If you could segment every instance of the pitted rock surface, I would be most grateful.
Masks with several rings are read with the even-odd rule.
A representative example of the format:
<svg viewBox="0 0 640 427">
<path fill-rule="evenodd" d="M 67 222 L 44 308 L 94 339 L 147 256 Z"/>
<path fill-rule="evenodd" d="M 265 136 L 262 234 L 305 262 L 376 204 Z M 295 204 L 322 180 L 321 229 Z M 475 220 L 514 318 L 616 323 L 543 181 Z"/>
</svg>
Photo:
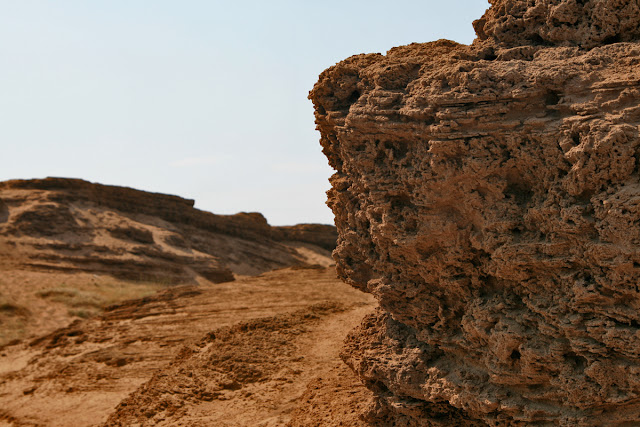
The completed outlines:
<svg viewBox="0 0 640 427">
<path fill-rule="evenodd" d="M 604 44 L 609 44 L 617 42 L 636 41 L 640 39 L 640 3 L 636 0 L 488 0 L 493 5 L 482 18 L 474 22 L 474 28 L 479 39 L 491 39 L 505 46 L 519 46 L 523 44 L 578 46 L 588 49 Z"/>
<path fill-rule="evenodd" d="M 640 109 L 640 43 L 636 43 L 639 20 L 635 1 L 495 1 L 476 28 L 480 37 L 470 47 L 444 40 L 395 48 L 386 53 L 354 56 L 324 71 L 311 94 L 324 151 L 335 170 L 328 202 L 335 214 L 340 240 L 334 255 L 340 276 L 351 285 L 374 294 L 382 307 L 378 314 L 365 320 L 348 340 L 343 357 L 378 397 L 368 416 L 372 422 L 411 425 L 638 425 L 640 418 L 640 178 L 638 169 Z M 562 7 L 575 16 L 570 27 L 556 22 Z"/>
</svg>

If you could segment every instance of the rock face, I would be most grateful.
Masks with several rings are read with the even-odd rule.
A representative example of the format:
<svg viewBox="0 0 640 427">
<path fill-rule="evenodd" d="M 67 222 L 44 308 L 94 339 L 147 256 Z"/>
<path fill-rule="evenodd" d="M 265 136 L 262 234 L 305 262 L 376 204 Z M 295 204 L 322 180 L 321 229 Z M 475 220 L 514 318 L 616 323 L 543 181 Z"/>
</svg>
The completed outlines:
<svg viewBox="0 0 640 427">
<path fill-rule="evenodd" d="M 192 282 L 200 278 L 216 283 L 233 280 L 235 274 L 256 274 L 276 268 L 305 264 L 307 259 L 288 243 L 295 240 L 321 252 L 333 249 L 337 235 L 334 227 L 316 224 L 305 224 L 288 227 L 271 227 L 260 213 L 245 213 L 223 216 L 195 209 L 193 201 L 174 196 L 146 192 L 127 188 L 95 184 L 76 179 L 48 178 L 35 180 L 14 180 L 0 183 L 0 263 L 7 263 L 13 267 L 71 272 L 80 271 L 108 274 L 123 279 L 173 282 Z"/>
<path fill-rule="evenodd" d="M 478 37 L 471 47 L 444 40 L 395 48 L 386 53 L 354 56 L 323 72 L 309 97 L 314 101 L 323 148 L 335 172 L 328 202 L 335 214 L 340 239 L 334 254 L 340 276 L 351 285 L 375 295 L 382 308 L 349 336 L 344 353 L 345 360 L 377 395 L 377 403 L 367 415 L 373 423 L 413 426 L 486 425 L 636 425 L 640 419 L 640 149 L 640 15 L 638 1 L 610 0 L 494 0 L 484 17 L 474 23 Z"/>
<path fill-rule="evenodd" d="M 587 50 L 600 45 L 621 42 L 632 42 L 640 39 L 640 4 L 635 0 L 492 0 L 492 6 L 482 18 L 473 23 L 479 40 L 489 39 L 503 47 L 521 46 L 527 44 L 540 44 L 552 46 L 579 46 Z"/>
</svg>

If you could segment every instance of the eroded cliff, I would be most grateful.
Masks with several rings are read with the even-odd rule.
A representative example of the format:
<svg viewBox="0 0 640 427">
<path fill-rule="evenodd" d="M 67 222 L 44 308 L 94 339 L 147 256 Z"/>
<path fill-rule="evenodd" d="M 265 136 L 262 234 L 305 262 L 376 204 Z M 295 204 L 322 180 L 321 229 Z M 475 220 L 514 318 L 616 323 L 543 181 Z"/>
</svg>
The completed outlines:
<svg viewBox="0 0 640 427">
<path fill-rule="evenodd" d="M 175 196 L 146 192 L 128 188 L 96 184 L 76 179 L 48 178 L 32 180 L 14 180 L 0 183 L 0 263 L 20 268 L 74 272 L 80 271 L 111 275 L 122 279 L 151 280 L 173 283 L 195 281 L 199 278 L 215 283 L 233 280 L 234 274 L 251 275 L 288 266 L 309 264 L 306 254 L 334 249 L 336 235 L 334 227 L 320 224 L 304 224 L 287 227 L 271 227 L 260 213 L 240 213 L 233 215 L 217 215 L 193 208 L 194 201 Z"/>
<path fill-rule="evenodd" d="M 386 53 L 354 56 L 323 72 L 311 95 L 324 151 L 335 170 L 328 202 L 335 214 L 340 240 L 334 255 L 340 276 L 351 285 L 374 294 L 382 309 L 367 320 L 348 339 L 343 357 L 377 395 L 377 405 L 367 414 L 370 421 L 412 425 L 632 425 L 640 420 L 640 178 L 638 169 L 640 110 L 640 15 L 637 1 L 613 0 L 494 0 L 484 17 L 474 23 L 478 38 L 471 47 L 444 40 L 395 48 Z"/>
</svg>

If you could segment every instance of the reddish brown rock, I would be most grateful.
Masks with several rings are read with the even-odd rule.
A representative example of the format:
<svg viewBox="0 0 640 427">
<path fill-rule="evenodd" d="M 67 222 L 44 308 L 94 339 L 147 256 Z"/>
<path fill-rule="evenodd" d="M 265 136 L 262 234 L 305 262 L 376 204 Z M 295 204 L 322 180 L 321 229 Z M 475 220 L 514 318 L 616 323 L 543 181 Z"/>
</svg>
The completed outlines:
<svg viewBox="0 0 640 427">
<path fill-rule="evenodd" d="M 493 5 L 482 18 L 474 22 L 474 27 L 480 40 L 490 39 L 505 47 L 521 46 L 525 44 L 569 46 L 578 46 L 587 49 L 606 44 L 640 40 L 640 4 L 635 0 L 488 0 Z"/>
<path fill-rule="evenodd" d="M 386 54 L 356 55 L 323 72 L 311 93 L 324 151 L 335 171 L 329 196 L 340 238 L 334 255 L 340 276 L 353 286 L 375 294 L 382 308 L 349 337 L 343 357 L 378 396 L 369 420 L 398 425 L 634 425 L 640 421 L 640 201 L 639 150 L 640 20 L 637 1 L 533 1 L 497 0 L 475 27 L 479 37 L 470 47 L 444 40 L 395 48 Z"/>
</svg>

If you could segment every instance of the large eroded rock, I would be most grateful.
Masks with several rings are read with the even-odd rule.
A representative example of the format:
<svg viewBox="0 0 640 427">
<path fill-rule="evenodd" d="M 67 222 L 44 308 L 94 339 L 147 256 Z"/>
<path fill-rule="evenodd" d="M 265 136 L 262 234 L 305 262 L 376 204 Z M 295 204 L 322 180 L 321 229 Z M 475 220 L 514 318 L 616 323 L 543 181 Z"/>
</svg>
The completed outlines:
<svg viewBox="0 0 640 427">
<path fill-rule="evenodd" d="M 324 151 L 335 170 L 329 200 L 340 236 L 335 255 L 340 275 L 351 285 L 375 294 L 382 308 L 377 315 L 365 320 L 347 341 L 344 358 L 378 396 L 378 404 L 368 415 L 371 421 L 401 425 L 639 425 L 640 421 L 640 179 L 638 170 L 640 109 L 640 19 L 638 1 L 590 0 L 494 0 L 484 17 L 474 23 L 479 38 L 470 47 L 444 40 L 395 48 L 386 54 L 356 55 L 323 72 L 311 93 Z"/>
</svg>

